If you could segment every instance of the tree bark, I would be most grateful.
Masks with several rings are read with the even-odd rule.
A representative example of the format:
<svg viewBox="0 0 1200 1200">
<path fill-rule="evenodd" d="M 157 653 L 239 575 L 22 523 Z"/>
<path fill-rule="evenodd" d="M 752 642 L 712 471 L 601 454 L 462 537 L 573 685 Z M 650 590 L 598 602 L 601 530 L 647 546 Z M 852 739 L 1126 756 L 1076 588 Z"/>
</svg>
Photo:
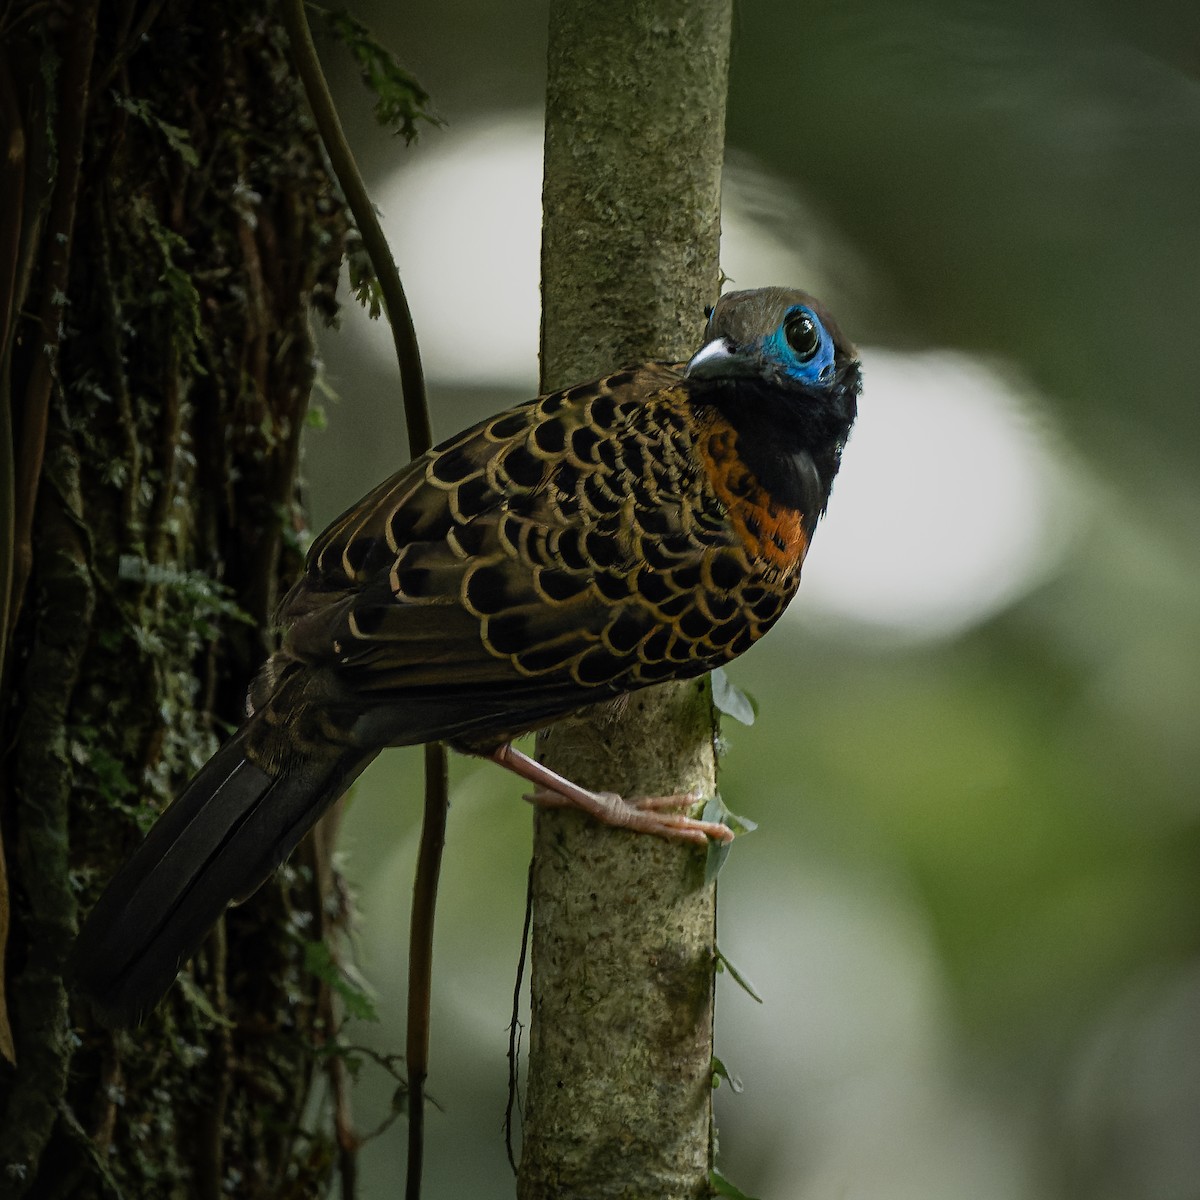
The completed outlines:
<svg viewBox="0 0 1200 1200">
<path fill-rule="evenodd" d="M 6 519 L 1 580 L 12 632 L 5 662 L 0 820 L 9 888 L 6 1005 L 17 1063 L 0 1063 L 0 1192 L 5 1196 L 279 1197 L 321 1194 L 334 1157 L 326 1128 L 302 1128 L 306 1099 L 321 1082 L 316 1050 L 329 1012 L 325 985 L 305 968 L 304 943 L 325 931 L 327 873 L 310 845 L 279 878 L 230 915 L 148 1025 L 133 1036 L 98 1030 L 62 975 L 80 915 L 153 817 L 241 715 L 246 682 L 266 654 L 277 591 L 300 564 L 295 489 L 299 439 L 314 371 L 311 306 L 330 312 L 346 229 L 279 30 L 265 0 L 14 3 L 3 7 L 0 105 L 23 158 L 0 178 L 0 410 Z"/>
<path fill-rule="evenodd" d="M 697 1197 L 707 1195 L 711 1152 L 711 1104 L 715 889 L 703 881 L 703 856 L 691 849 L 604 828 L 569 812 L 537 814 L 533 875 L 532 1024 L 519 1195 L 524 1200 L 558 1197 Z M 731 14 L 729 0 L 623 0 L 600 6 L 581 0 L 557 0 L 551 15 L 544 188 L 542 390 L 587 380 L 615 367 L 648 358 L 681 359 L 697 346 L 705 309 L 718 295 L 719 193 Z M 546 762 L 583 785 L 630 796 L 715 791 L 714 720 L 707 680 L 639 692 L 625 707 L 558 724 L 542 740 Z"/>
</svg>

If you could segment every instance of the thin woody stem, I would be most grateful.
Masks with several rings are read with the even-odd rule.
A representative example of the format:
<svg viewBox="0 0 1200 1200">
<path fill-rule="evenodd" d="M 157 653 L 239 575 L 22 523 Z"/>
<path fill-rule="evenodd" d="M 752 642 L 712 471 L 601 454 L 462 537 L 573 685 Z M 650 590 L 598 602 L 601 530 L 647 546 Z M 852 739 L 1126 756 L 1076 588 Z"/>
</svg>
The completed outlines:
<svg viewBox="0 0 1200 1200">
<path fill-rule="evenodd" d="M 294 58 L 331 164 L 363 240 L 363 244 L 380 285 L 399 366 L 410 452 L 414 458 L 432 446 L 432 431 L 421 360 L 411 313 L 392 253 L 347 140 L 315 48 L 304 10 L 304 0 L 284 0 L 280 11 L 292 48 Z"/>
<path fill-rule="evenodd" d="M 301 0 L 284 0 L 280 10 L 296 63 L 326 151 L 357 226 L 380 287 L 398 362 L 410 452 L 414 458 L 432 446 L 432 428 L 421 360 L 412 317 L 395 262 L 347 140 L 317 56 Z M 409 1093 L 409 1149 L 405 1192 L 407 1200 L 419 1199 L 423 1156 L 425 1081 L 428 1073 L 433 934 L 437 891 L 448 807 L 447 751 L 438 743 L 425 747 L 425 804 L 410 930 L 408 1009 L 406 1047 Z"/>
</svg>

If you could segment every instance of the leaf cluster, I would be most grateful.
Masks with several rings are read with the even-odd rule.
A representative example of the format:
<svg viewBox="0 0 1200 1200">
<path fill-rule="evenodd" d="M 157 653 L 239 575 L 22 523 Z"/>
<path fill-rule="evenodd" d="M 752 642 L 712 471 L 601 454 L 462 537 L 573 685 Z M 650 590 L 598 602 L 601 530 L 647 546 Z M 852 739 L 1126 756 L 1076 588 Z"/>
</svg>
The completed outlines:
<svg viewBox="0 0 1200 1200">
<path fill-rule="evenodd" d="M 418 120 L 438 127 L 444 122 L 429 108 L 430 96 L 411 73 L 401 65 L 393 53 L 380 43 L 367 27 L 345 9 L 325 10 L 323 16 L 329 32 L 345 45 L 356 63 L 364 84 L 375 96 L 374 114 L 378 122 L 410 143 L 418 136 Z"/>
</svg>

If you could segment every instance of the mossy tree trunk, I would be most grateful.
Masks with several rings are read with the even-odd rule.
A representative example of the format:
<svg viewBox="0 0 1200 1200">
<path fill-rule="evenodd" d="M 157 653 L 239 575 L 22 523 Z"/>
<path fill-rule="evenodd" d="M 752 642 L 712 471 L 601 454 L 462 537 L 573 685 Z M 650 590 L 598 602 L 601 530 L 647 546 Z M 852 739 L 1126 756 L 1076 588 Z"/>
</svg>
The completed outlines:
<svg viewBox="0 0 1200 1200">
<path fill-rule="evenodd" d="M 703 880 L 703 855 L 690 849 L 603 828 L 572 813 L 539 812 L 535 845 L 531 1042 L 519 1194 L 525 1200 L 559 1197 L 652 1197 L 665 1200 L 709 1194 L 715 893 Z M 705 309 L 718 295 L 719 198 L 731 13 L 728 0 L 619 0 L 600 6 L 581 0 L 555 0 L 551 20 L 544 193 L 542 389 L 546 390 L 595 377 L 616 366 L 650 358 L 680 359 L 697 346 Z M 715 790 L 714 721 L 707 680 L 640 692 L 622 710 L 555 726 L 543 743 L 546 761 L 584 786 L 636 796 Z"/>
<path fill-rule="evenodd" d="M 267 0 L 15 1 L 0 5 L 0 124 L 7 154 L 0 176 L 0 437 L 7 654 L 4 666 L 2 832 L 7 881 L 6 1007 L 16 1064 L 0 1060 L 0 1194 L 11 1196 L 281 1197 L 318 1194 L 335 1154 L 313 1098 L 321 1085 L 317 1055 L 329 1008 L 321 983 L 305 969 L 304 944 L 324 931 L 328 872 L 312 844 L 250 903 L 231 912 L 165 1005 L 135 1034 L 98 1030 L 61 976 L 79 917 L 153 816 L 241 714 L 245 686 L 266 652 L 276 594 L 299 562 L 295 489 L 299 439 L 315 367 L 310 307 L 330 312 L 346 226 Z"/>
</svg>

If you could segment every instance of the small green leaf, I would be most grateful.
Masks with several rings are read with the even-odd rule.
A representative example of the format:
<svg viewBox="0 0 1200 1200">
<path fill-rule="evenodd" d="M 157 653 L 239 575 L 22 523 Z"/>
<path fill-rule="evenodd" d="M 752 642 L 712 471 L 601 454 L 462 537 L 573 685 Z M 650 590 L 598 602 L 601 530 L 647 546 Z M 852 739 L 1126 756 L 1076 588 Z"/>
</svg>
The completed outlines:
<svg viewBox="0 0 1200 1200">
<path fill-rule="evenodd" d="M 346 262 L 351 288 L 359 304 L 367 310 L 370 320 L 378 319 L 383 310 L 383 291 L 370 259 L 356 232 L 348 240 Z"/>
<path fill-rule="evenodd" d="M 343 42 L 358 67 L 363 83 L 375 96 L 374 110 L 377 121 L 403 137 L 410 143 L 418 136 L 417 123 L 420 119 L 436 127 L 444 123 L 429 108 L 430 97 L 413 75 L 403 67 L 392 53 L 376 39 L 367 26 L 344 9 L 324 12 L 327 26 L 332 34 Z"/>
<path fill-rule="evenodd" d="M 718 1056 L 713 1056 L 711 1061 L 712 1067 L 713 1086 L 714 1090 L 719 1086 L 720 1081 L 724 1079 L 735 1094 L 741 1094 L 744 1090 L 743 1084 L 739 1078 L 730 1074 L 722 1060 Z"/>
<path fill-rule="evenodd" d="M 719 792 L 709 797 L 701 814 L 703 820 L 722 823 L 733 830 L 736 835 L 752 832 L 757 828 L 757 824 L 751 820 L 732 813 L 725 804 Z M 717 876 L 728 858 L 732 842 L 720 842 L 710 839 L 706 854 L 705 871 L 705 884 L 711 883 Z"/>
<path fill-rule="evenodd" d="M 718 972 L 727 971 L 732 977 L 752 999 L 761 1004 L 763 1003 L 763 999 L 749 980 L 717 946 L 715 950 L 716 960 L 716 968 Z"/>
<path fill-rule="evenodd" d="M 704 881 L 707 886 L 714 881 L 727 860 L 733 841 L 722 842 L 710 838 L 706 851 Z M 725 824 L 728 811 L 719 793 L 714 793 L 706 802 L 701 816 L 705 821 L 717 822 Z"/>
<path fill-rule="evenodd" d="M 753 725 L 757 715 L 757 704 L 750 695 L 737 687 L 731 682 L 725 669 L 720 667 L 713 670 L 711 676 L 713 705 L 722 713 L 747 726 Z"/>
<path fill-rule="evenodd" d="M 713 1194 L 730 1198 L 730 1200 L 754 1200 L 730 1181 L 718 1170 L 714 1167 L 709 1170 L 709 1184 Z"/>
<path fill-rule="evenodd" d="M 331 987 L 343 999 L 348 1015 L 361 1020 L 372 1021 L 379 1020 L 373 999 L 364 988 L 349 978 L 341 965 L 335 961 L 328 946 L 324 941 L 315 940 L 304 943 L 305 965 L 309 971 Z"/>
<path fill-rule="evenodd" d="M 156 115 L 147 101 L 139 100 L 114 92 L 113 98 L 118 107 L 139 120 L 149 128 L 158 131 L 174 152 L 178 154 L 187 166 L 194 168 L 199 167 L 199 158 L 192 144 L 187 130 L 168 122 Z"/>
<path fill-rule="evenodd" d="M 718 876 L 728 858 L 732 842 L 719 842 L 710 838 L 706 851 L 704 879 L 705 886 L 712 883 Z"/>
</svg>

